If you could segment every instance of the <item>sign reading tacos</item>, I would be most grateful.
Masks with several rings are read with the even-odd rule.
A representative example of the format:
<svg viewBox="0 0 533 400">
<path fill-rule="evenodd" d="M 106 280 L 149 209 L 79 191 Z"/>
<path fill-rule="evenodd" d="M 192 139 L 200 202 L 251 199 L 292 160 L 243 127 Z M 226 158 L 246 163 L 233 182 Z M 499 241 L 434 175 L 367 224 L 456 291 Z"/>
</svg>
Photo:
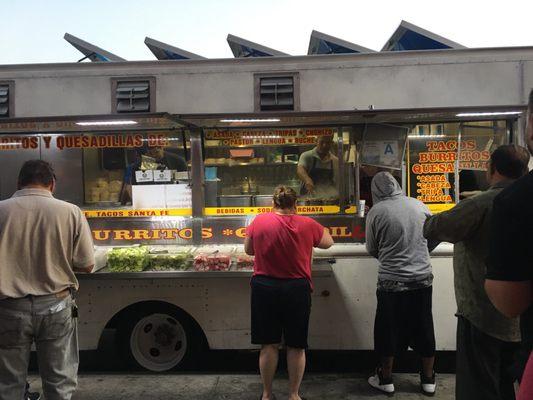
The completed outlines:
<svg viewBox="0 0 533 400">
<path fill-rule="evenodd" d="M 456 203 L 455 194 L 455 172 L 461 170 L 487 170 L 487 163 L 490 159 L 490 148 L 493 142 L 492 137 L 468 138 L 460 142 L 453 138 L 415 138 L 409 138 L 408 164 L 409 172 L 408 195 L 416 198 L 429 205 L 433 212 L 448 208 Z"/>
<path fill-rule="evenodd" d="M 427 165 L 445 163 L 446 166 L 438 165 L 442 172 L 449 172 L 449 163 L 455 163 L 459 157 L 459 169 L 487 170 L 487 163 L 490 158 L 490 141 L 488 145 L 489 148 L 478 148 L 479 144 L 477 140 L 471 139 L 462 141 L 459 146 L 457 140 L 444 140 L 440 141 L 436 140 L 427 141 L 426 144 L 427 151 L 419 152 L 419 160 L 420 164 L 426 163 Z M 430 170 L 435 167 L 429 167 Z"/>
<path fill-rule="evenodd" d="M 458 146 L 456 140 L 439 139 L 409 138 L 408 145 L 408 196 L 413 197 L 427 204 L 455 204 L 455 175 L 456 165 L 458 158 Z"/>
</svg>

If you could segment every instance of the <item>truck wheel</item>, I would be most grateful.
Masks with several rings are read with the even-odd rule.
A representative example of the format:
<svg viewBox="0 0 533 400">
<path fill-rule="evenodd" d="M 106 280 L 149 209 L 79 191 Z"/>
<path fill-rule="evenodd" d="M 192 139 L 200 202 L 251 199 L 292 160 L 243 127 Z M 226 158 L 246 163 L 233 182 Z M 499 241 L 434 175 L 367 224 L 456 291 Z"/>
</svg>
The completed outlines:
<svg viewBox="0 0 533 400">
<path fill-rule="evenodd" d="M 188 315 L 172 307 L 155 307 L 147 310 L 133 311 L 127 314 L 120 325 L 117 332 L 117 343 L 125 359 L 132 368 L 139 369 L 144 369 L 155 372 L 162 372 L 177 368 L 190 367 L 193 359 L 198 360 L 198 356 L 202 349 L 202 342 L 198 333 L 199 329 L 195 327 Z"/>
</svg>

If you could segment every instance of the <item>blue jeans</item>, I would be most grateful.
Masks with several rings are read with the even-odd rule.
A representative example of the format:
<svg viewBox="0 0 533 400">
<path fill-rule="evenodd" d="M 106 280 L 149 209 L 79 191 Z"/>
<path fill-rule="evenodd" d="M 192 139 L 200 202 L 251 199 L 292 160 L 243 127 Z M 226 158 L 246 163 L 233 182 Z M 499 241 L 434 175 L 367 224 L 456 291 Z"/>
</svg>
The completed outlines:
<svg viewBox="0 0 533 400">
<path fill-rule="evenodd" d="M 44 395 L 47 400 L 70 400 L 77 386 L 77 373 L 79 361 L 78 354 L 77 329 L 77 322 L 73 315 L 74 301 L 70 295 L 66 295 L 61 298 L 55 295 L 48 296 L 29 296 L 18 299 L 8 299 L 0 300 L 0 400 L 22 399 L 25 393 L 28 367 L 32 343 L 36 346 L 39 369 L 42 381 Z"/>
</svg>

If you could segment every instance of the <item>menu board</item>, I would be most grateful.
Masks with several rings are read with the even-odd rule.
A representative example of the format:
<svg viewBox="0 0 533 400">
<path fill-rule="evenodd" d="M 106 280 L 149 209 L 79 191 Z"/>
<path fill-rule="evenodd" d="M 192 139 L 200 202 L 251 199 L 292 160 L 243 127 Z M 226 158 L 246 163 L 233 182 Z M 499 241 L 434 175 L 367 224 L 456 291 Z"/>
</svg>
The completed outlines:
<svg viewBox="0 0 533 400">
<path fill-rule="evenodd" d="M 487 164 L 490 159 L 491 149 L 494 145 L 494 137 L 491 135 L 470 137 L 464 137 L 461 143 L 459 154 L 459 170 L 471 170 L 486 171 L 488 166 Z"/>
<path fill-rule="evenodd" d="M 408 141 L 407 158 L 407 163 L 408 171 L 407 176 L 408 180 L 407 191 L 408 196 L 413 197 L 427 204 L 432 211 L 441 211 L 452 207 L 456 203 L 455 190 L 455 175 L 458 158 L 458 143 L 456 139 L 451 137 L 436 138 L 434 139 L 426 137 L 420 138 L 410 137 Z"/>
<path fill-rule="evenodd" d="M 316 143 L 316 137 L 321 136 L 332 136 L 335 132 L 334 128 L 324 127 L 326 128 L 294 128 L 272 129 L 239 129 L 225 130 L 209 129 L 205 130 L 206 146 L 210 147 L 223 146 L 230 146 L 234 147 L 243 146 L 258 146 L 301 145 L 311 145 Z"/>
<path fill-rule="evenodd" d="M 18 149 L 29 150 L 38 148 L 63 150 L 76 149 L 92 149 L 115 148 L 142 148 L 145 144 L 149 147 L 165 147 L 169 146 L 169 142 L 168 133 L 158 132 L 145 135 L 139 133 L 135 134 L 131 133 L 115 134 L 68 134 L 64 135 L 56 134 L 47 134 L 32 136 L 4 136 L 0 137 L 0 150 L 13 150 Z"/>
</svg>

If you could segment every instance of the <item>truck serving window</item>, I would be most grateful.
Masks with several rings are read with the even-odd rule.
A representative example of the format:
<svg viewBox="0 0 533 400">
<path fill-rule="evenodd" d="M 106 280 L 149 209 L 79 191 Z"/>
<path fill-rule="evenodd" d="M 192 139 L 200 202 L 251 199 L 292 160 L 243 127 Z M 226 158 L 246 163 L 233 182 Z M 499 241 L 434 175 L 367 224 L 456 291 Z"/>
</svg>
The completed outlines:
<svg viewBox="0 0 533 400">
<path fill-rule="evenodd" d="M 300 212 L 306 214 L 339 214 L 340 199 L 344 194 L 345 187 L 340 185 L 347 180 L 340 178 L 339 156 L 343 157 L 345 153 L 339 152 L 339 146 L 343 146 L 342 130 L 334 128 L 270 128 L 266 129 L 223 129 L 205 129 L 205 151 L 206 211 L 214 215 L 248 215 L 263 212 L 271 207 L 273 190 L 279 185 L 285 185 L 293 188 L 300 196 L 298 204 L 301 208 Z M 348 134 L 345 141 L 349 142 Z"/>
<path fill-rule="evenodd" d="M 86 145 L 83 149 L 83 169 L 84 205 L 88 207 L 118 207 L 130 206 L 134 208 L 165 208 L 185 206 L 190 207 L 190 195 L 185 195 L 189 182 L 188 147 L 181 134 L 162 132 L 84 135 Z M 176 198 L 181 190 L 188 199 Z"/>
</svg>

